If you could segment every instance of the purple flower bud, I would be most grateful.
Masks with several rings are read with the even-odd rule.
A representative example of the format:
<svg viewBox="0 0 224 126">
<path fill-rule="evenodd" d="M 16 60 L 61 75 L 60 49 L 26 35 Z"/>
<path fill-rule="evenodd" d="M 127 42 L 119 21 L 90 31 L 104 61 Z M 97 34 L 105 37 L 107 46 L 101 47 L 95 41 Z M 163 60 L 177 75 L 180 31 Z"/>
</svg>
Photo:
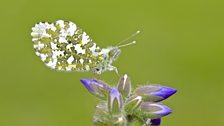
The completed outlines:
<svg viewBox="0 0 224 126">
<path fill-rule="evenodd" d="M 161 118 L 156 118 L 158 119 L 148 119 L 146 123 L 147 124 L 151 126 L 159 126 L 161 122 Z"/>
<path fill-rule="evenodd" d="M 117 88 L 112 88 L 110 91 L 108 101 L 108 108 L 111 113 L 112 114 L 114 114 L 115 115 L 120 113 L 123 105 L 122 98 Z"/>
<path fill-rule="evenodd" d="M 106 99 L 108 96 L 108 94 L 111 88 L 106 84 L 103 82 L 99 80 L 89 79 L 80 79 L 80 80 L 84 85 L 90 93 L 102 99 Z"/>
<path fill-rule="evenodd" d="M 145 101 L 156 102 L 158 102 L 166 99 L 172 95 L 176 93 L 176 89 L 171 88 L 169 87 L 158 85 L 147 85 L 149 86 L 144 86 L 140 87 L 135 90 L 135 94 L 138 95 L 142 96 Z"/>
<path fill-rule="evenodd" d="M 119 92 L 121 93 L 123 97 L 126 97 L 130 95 L 131 91 L 131 82 L 126 73 L 120 80 L 117 87 L 118 87 Z"/>
<path fill-rule="evenodd" d="M 147 117 L 153 119 L 157 118 L 160 118 L 167 115 L 172 113 L 172 110 L 166 106 L 162 105 L 162 104 L 147 102 L 143 102 L 140 107 L 141 107 L 141 110 L 147 112 L 144 114 L 146 114 L 150 117 Z"/>
<path fill-rule="evenodd" d="M 162 100 L 166 99 L 177 92 L 177 90 L 169 87 L 163 86 L 159 86 L 162 88 L 160 90 L 152 93 L 152 95 L 157 96 L 162 98 Z"/>
</svg>

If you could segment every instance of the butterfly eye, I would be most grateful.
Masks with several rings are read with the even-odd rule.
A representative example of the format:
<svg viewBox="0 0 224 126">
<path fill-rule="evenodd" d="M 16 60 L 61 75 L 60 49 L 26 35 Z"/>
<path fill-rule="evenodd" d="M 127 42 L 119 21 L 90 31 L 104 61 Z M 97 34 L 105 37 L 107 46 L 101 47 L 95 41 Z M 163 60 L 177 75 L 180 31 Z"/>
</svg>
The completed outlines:
<svg viewBox="0 0 224 126">
<path fill-rule="evenodd" d="M 113 60 L 116 60 L 119 56 L 121 52 L 119 48 L 115 47 L 109 52 L 109 56 L 112 57 Z"/>
<path fill-rule="evenodd" d="M 98 73 L 101 72 L 101 69 L 97 67 L 94 67 L 94 71 Z"/>
</svg>

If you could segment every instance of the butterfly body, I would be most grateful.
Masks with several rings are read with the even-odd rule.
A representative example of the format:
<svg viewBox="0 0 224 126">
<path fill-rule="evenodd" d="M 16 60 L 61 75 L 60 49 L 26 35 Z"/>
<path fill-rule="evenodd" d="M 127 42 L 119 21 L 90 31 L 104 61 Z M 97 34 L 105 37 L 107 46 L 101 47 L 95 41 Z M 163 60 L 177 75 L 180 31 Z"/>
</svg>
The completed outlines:
<svg viewBox="0 0 224 126">
<path fill-rule="evenodd" d="M 42 22 L 36 24 L 32 29 L 32 33 L 31 33 L 33 45 L 37 56 L 39 56 L 41 59 L 49 68 L 60 71 L 76 71 L 81 72 L 88 71 L 92 71 L 95 73 L 100 74 L 108 70 L 110 71 L 113 70 L 117 71 L 116 67 L 112 66 L 112 62 L 116 60 L 121 52 L 118 47 L 110 47 L 101 49 L 84 31 L 75 24 L 69 21 L 58 20 L 58 21 L 51 23 L 46 22 L 42 23 Z"/>
</svg>

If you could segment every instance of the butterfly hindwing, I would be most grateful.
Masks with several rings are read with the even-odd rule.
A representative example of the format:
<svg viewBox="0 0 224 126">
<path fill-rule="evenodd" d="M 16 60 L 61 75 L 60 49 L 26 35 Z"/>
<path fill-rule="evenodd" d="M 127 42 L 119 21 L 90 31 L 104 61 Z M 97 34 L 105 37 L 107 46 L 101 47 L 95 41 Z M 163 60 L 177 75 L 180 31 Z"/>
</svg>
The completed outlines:
<svg viewBox="0 0 224 126">
<path fill-rule="evenodd" d="M 100 49 L 93 40 L 80 28 L 75 24 L 73 22 L 60 20 L 53 23 L 44 22 L 44 23 L 41 22 L 36 24 L 32 29 L 32 33 L 31 34 L 34 48 L 37 56 L 39 56 L 44 63 L 50 68 L 57 70 L 64 71 L 88 71 L 92 69 L 101 61 L 103 57 L 99 54 L 101 51 L 101 47 Z"/>
</svg>

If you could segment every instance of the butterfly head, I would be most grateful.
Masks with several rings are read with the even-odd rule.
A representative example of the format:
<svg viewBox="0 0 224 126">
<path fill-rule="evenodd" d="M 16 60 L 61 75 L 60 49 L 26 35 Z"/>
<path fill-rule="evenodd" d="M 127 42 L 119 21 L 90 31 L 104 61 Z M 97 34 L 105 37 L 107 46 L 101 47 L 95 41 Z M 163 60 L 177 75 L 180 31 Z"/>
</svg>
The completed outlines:
<svg viewBox="0 0 224 126">
<path fill-rule="evenodd" d="M 115 68 L 116 67 L 112 66 L 112 62 L 116 60 L 119 56 L 121 52 L 121 50 L 119 48 L 119 47 L 114 46 L 116 47 L 110 47 L 102 49 L 100 53 L 99 53 L 102 57 L 103 60 L 98 64 L 95 66 L 94 71 L 95 73 L 100 74 L 103 72 L 108 71 L 106 70 L 112 71 L 110 70 L 115 70 Z"/>
<path fill-rule="evenodd" d="M 132 42 L 125 44 L 117 46 L 112 46 L 107 48 L 103 48 L 99 54 L 100 55 L 102 56 L 102 61 L 94 67 L 94 72 L 98 74 L 100 74 L 105 71 L 109 70 L 110 71 L 115 70 L 117 74 L 118 72 L 118 71 L 116 67 L 114 66 L 112 66 L 113 61 L 117 60 L 121 52 L 121 48 L 120 50 L 121 47 L 125 47 L 136 43 L 136 41 L 132 41 Z"/>
<path fill-rule="evenodd" d="M 108 57 L 111 61 L 115 61 L 119 56 L 121 52 L 121 51 L 119 47 L 111 47 L 108 53 Z"/>
</svg>

